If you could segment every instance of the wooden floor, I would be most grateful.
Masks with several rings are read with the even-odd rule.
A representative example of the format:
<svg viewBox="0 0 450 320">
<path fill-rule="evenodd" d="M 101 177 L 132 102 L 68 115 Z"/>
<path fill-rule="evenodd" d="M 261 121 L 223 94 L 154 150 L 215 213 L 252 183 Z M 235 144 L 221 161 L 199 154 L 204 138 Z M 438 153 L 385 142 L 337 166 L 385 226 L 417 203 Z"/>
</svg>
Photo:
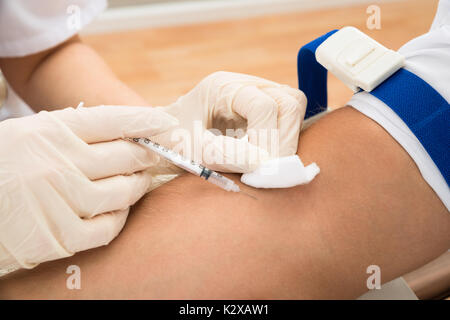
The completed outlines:
<svg viewBox="0 0 450 320">
<path fill-rule="evenodd" d="M 84 36 L 83 39 L 100 53 L 120 78 L 147 99 L 151 105 L 166 105 L 185 93 L 204 77 L 215 71 L 222 70 L 252 74 L 297 87 L 296 60 L 297 52 L 301 46 L 332 29 L 348 25 L 354 25 L 391 49 L 397 49 L 408 40 L 426 32 L 431 25 L 437 6 L 438 0 L 409 0 L 387 3 L 379 3 L 381 10 L 381 30 L 368 30 L 366 26 L 366 5 L 316 11 L 302 12 L 231 21 L 186 26 L 139 30 L 120 33 Z M 345 104 L 351 95 L 351 91 L 333 77 L 329 79 L 329 105 L 338 106 Z"/>
</svg>

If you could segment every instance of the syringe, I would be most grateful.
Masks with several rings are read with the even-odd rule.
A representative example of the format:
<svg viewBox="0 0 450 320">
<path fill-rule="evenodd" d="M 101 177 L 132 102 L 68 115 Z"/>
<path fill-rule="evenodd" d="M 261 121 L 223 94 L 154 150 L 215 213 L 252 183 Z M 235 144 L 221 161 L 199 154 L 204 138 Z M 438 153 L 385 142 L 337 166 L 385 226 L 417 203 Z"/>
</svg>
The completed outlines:
<svg viewBox="0 0 450 320">
<path fill-rule="evenodd" d="M 214 184 L 227 191 L 239 192 L 241 191 L 238 185 L 233 182 L 232 180 L 225 177 L 220 174 L 184 157 L 179 154 L 156 143 L 152 141 L 147 138 L 129 138 L 128 140 L 146 147 L 161 156 L 175 165 Z"/>
</svg>

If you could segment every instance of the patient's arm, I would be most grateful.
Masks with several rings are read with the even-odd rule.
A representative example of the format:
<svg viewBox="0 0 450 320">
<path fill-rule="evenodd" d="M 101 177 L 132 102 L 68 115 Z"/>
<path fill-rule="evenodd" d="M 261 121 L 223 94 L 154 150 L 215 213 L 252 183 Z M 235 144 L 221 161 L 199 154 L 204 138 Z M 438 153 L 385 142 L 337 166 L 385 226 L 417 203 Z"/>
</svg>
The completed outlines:
<svg viewBox="0 0 450 320">
<path fill-rule="evenodd" d="M 86 106 L 102 105 L 149 105 L 145 100 L 119 80 L 96 52 L 86 44 L 76 35 L 59 45 L 50 49 L 23 57 L 7 58 L 0 58 L 0 67 L 9 83 L 34 111 L 62 109 L 68 107 L 76 107 L 82 100 Z"/>
<path fill-rule="evenodd" d="M 422 265 L 446 251 L 450 245 L 450 215 L 438 198 L 422 178 L 416 166 L 407 154 L 382 128 L 352 108 L 348 107 L 332 112 L 301 134 L 299 154 L 306 165 L 316 160 L 322 171 L 309 185 L 279 190 L 257 190 L 241 187 L 258 198 L 258 201 L 244 195 L 225 192 L 189 175 L 185 175 L 154 191 L 137 205 L 121 235 L 108 246 L 81 253 L 67 259 L 43 264 L 32 271 L 22 270 L 0 281 L 0 298 L 273 298 L 354 298 L 366 291 L 367 267 L 374 264 L 380 266 L 383 283 Z M 67 290 L 66 285 L 66 267 L 76 263 L 81 269 L 81 290 Z"/>
</svg>

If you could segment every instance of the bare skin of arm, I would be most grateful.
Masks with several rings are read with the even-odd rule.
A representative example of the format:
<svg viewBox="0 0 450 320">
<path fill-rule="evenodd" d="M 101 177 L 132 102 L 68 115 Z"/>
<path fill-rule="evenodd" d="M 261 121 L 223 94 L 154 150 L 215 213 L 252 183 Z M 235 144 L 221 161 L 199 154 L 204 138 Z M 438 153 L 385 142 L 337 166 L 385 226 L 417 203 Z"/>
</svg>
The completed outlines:
<svg viewBox="0 0 450 320">
<path fill-rule="evenodd" d="M 119 80 L 96 52 L 82 42 L 78 36 L 74 36 L 59 46 L 36 54 L 18 58 L 0 58 L 0 68 L 8 81 L 21 98 L 36 111 L 45 110 L 49 111 L 69 107 L 76 107 L 82 100 L 86 106 L 105 105 L 127 105 L 144 106 L 148 104 L 145 100 Z"/>
<path fill-rule="evenodd" d="M 258 201 L 244 195 L 225 192 L 189 175 L 184 175 L 150 193 L 134 208 L 123 231 L 109 246 L 87 251 L 66 259 L 43 264 L 32 270 L 19 271 L 0 280 L 0 298 L 199 298 L 217 299 L 226 298 L 243 299 L 354 298 L 367 291 L 366 282 L 368 275 L 365 269 L 370 265 L 379 265 L 383 283 L 422 266 L 450 248 L 450 214 L 423 179 L 411 158 L 380 126 L 350 107 L 345 107 L 327 115 L 301 134 L 299 154 L 305 164 L 315 161 L 321 168 L 321 173 L 308 185 L 276 190 L 258 190 L 242 187 L 257 197 Z M 66 268 L 73 263 L 81 268 L 82 290 L 68 290 Z M 239 176 L 230 176 L 237 181 Z"/>
</svg>

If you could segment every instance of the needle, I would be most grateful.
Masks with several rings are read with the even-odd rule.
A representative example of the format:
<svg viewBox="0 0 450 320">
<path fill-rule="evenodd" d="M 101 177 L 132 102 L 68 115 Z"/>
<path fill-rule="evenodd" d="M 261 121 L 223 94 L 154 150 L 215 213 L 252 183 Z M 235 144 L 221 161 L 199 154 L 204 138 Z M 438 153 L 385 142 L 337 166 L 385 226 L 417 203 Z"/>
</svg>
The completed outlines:
<svg viewBox="0 0 450 320">
<path fill-rule="evenodd" d="M 241 193 L 242 193 L 256 200 L 258 200 L 256 197 L 244 191 L 243 192 L 241 188 Z"/>
</svg>

